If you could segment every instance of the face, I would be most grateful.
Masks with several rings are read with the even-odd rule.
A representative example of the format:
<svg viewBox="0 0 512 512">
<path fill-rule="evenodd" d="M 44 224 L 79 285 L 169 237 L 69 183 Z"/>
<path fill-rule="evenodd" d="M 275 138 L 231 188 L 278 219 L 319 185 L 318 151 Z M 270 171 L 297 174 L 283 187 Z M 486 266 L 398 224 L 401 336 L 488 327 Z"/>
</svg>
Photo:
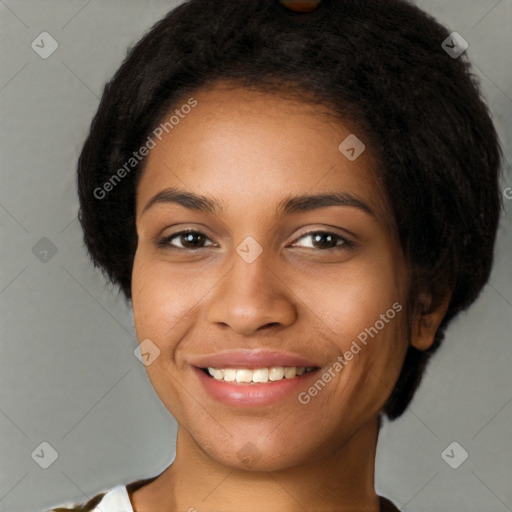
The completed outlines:
<svg viewBox="0 0 512 512">
<path fill-rule="evenodd" d="M 137 191 L 137 247 L 133 269 L 132 291 L 133 311 L 138 339 L 158 355 L 145 369 L 160 399 L 203 453 L 218 462 L 243 469 L 274 470 L 324 458 L 341 448 L 354 433 L 378 415 L 398 378 L 407 347 L 405 308 L 407 294 L 406 267 L 394 229 L 389 223 L 384 199 L 375 176 L 375 164 L 368 146 L 359 157 L 351 161 L 338 148 L 352 131 L 317 106 L 240 89 L 230 90 L 219 86 L 193 94 L 197 105 L 151 148 Z"/>
</svg>

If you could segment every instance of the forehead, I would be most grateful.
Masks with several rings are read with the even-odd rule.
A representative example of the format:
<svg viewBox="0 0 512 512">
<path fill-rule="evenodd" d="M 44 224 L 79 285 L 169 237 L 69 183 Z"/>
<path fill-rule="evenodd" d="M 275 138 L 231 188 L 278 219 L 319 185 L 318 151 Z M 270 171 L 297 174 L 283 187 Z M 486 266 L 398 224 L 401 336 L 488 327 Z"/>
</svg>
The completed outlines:
<svg viewBox="0 0 512 512">
<path fill-rule="evenodd" d="M 279 202 L 284 196 L 331 192 L 346 192 L 372 203 L 374 208 L 384 216 L 387 211 L 385 198 L 376 176 L 376 162 L 362 133 L 355 134 L 353 129 L 320 105 L 286 98 L 280 94 L 272 94 L 221 85 L 195 93 L 193 97 L 197 104 L 189 113 L 181 115 L 179 122 L 162 135 L 147 157 L 144 170 L 137 189 L 137 214 L 153 196 L 165 188 L 177 187 L 215 198 L 226 208 L 239 206 L 252 208 Z M 360 155 L 353 159 L 353 153 L 344 151 L 353 147 Z M 190 99 L 184 98 L 174 106 L 178 109 Z"/>
</svg>

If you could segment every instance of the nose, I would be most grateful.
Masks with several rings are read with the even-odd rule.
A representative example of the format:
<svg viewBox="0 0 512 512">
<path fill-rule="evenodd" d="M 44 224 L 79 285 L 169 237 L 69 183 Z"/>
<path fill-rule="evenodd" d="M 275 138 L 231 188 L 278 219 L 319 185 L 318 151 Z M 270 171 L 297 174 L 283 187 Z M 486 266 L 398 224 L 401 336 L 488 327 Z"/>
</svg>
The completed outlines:
<svg viewBox="0 0 512 512">
<path fill-rule="evenodd" d="M 258 332 L 271 327 L 285 327 L 293 324 L 297 317 L 297 311 L 293 299 L 293 295 L 289 288 L 280 277 L 264 253 L 251 263 L 246 262 L 235 251 L 232 257 L 233 264 L 230 270 L 218 284 L 211 296 L 207 311 L 207 320 L 211 323 L 224 326 L 228 326 L 237 333 L 244 336 L 251 336 Z"/>
</svg>

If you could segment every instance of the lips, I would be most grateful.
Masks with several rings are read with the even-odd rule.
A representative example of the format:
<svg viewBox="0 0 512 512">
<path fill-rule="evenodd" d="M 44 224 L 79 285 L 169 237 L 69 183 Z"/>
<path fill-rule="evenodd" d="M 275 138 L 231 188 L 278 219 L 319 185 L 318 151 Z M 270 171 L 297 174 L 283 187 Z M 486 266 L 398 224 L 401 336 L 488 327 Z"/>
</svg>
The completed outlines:
<svg viewBox="0 0 512 512">
<path fill-rule="evenodd" d="M 206 369 L 210 367 L 217 368 L 224 368 L 245 369 L 254 370 L 260 368 L 283 367 L 292 367 L 319 368 L 321 364 L 299 355 L 274 351 L 250 350 L 224 351 L 223 352 L 191 358 L 189 363 L 194 366 L 202 369 Z"/>
<path fill-rule="evenodd" d="M 266 350 L 238 350 L 223 352 L 191 358 L 188 362 L 193 367 L 193 372 L 206 395 L 217 402 L 233 407 L 262 407 L 286 400 L 296 401 L 296 396 L 302 389 L 307 387 L 315 377 L 320 365 L 316 362 L 300 355 Z"/>
</svg>

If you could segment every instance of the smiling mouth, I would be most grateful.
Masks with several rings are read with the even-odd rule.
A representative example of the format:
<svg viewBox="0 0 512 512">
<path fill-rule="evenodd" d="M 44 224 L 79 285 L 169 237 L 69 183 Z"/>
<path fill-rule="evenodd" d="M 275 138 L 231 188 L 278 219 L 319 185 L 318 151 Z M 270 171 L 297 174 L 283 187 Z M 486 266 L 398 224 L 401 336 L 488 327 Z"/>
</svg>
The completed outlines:
<svg viewBox="0 0 512 512">
<path fill-rule="evenodd" d="M 200 369 L 209 377 L 219 381 L 235 383 L 236 384 L 260 384 L 278 382 L 284 380 L 297 379 L 304 375 L 318 370 L 318 367 L 292 367 L 275 366 L 273 367 L 252 369 L 244 368 L 217 368 L 209 367 Z"/>
</svg>

